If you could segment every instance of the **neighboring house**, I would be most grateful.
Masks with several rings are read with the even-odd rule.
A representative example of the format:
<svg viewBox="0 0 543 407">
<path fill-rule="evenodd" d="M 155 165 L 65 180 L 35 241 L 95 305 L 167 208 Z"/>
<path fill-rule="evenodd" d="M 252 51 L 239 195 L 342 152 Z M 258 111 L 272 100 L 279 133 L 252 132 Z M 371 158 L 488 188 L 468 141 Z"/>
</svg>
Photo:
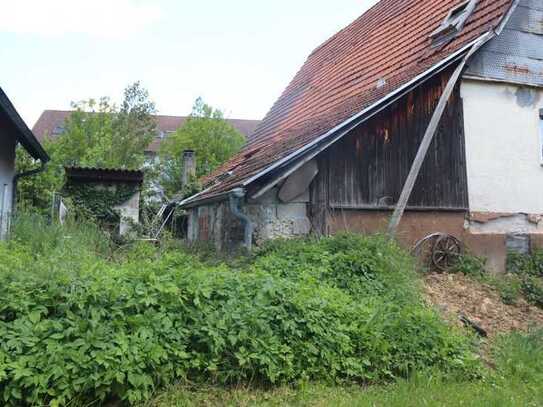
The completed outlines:
<svg viewBox="0 0 543 407">
<path fill-rule="evenodd" d="M 49 159 L 49 157 L 36 138 L 24 122 L 2 89 L 0 87 L 0 239 L 4 239 L 8 232 L 11 215 L 14 209 L 17 180 L 25 176 L 29 176 L 34 174 L 41 170 Z M 37 161 L 41 161 L 41 168 L 37 163 L 37 169 L 25 173 L 17 174 L 15 168 L 16 147 L 20 143 L 26 151 Z"/>
<path fill-rule="evenodd" d="M 65 129 L 65 121 L 73 111 L 45 110 L 41 115 L 33 127 L 33 131 L 41 142 L 49 137 L 53 139 L 63 133 Z M 148 156 L 155 156 L 162 141 L 167 137 L 173 133 L 185 123 L 188 117 L 157 115 L 157 135 L 145 151 Z M 227 121 L 250 141 L 255 129 L 260 122 L 256 120 L 226 119 Z"/>
<path fill-rule="evenodd" d="M 519 235 L 532 246 L 543 245 L 543 2 L 539 0 L 469 0 L 383 0 L 314 51 L 255 132 L 252 143 L 205 181 L 203 192 L 179 203 L 189 211 L 189 240 L 212 240 L 218 248 L 263 241 L 270 238 L 333 233 L 345 230 L 369 233 L 386 231 L 394 209 L 401 215 L 400 195 L 410 198 L 396 234 L 399 240 L 409 246 L 435 231 L 451 234 L 463 241 L 474 253 L 488 257 L 493 270 L 503 270 L 507 249 Z M 426 155 L 421 147 L 423 138 L 431 143 Z"/>
</svg>

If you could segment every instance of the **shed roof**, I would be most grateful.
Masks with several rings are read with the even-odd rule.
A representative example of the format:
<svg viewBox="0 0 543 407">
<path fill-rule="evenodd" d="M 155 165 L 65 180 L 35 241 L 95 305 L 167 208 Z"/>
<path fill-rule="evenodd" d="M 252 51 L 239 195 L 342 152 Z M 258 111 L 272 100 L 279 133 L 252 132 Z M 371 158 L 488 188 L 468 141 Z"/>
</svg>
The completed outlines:
<svg viewBox="0 0 543 407">
<path fill-rule="evenodd" d="M 113 169 L 109 168 L 87 167 L 65 167 L 66 176 L 69 181 L 88 182 L 101 182 L 124 183 L 135 183 L 142 184 L 144 177 L 143 171 L 137 170 Z"/>
<path fill-rule="evenodd" d="M 49 157 L 37 139 L 20 116 L 7 96 L 0 87 L 0 109 L 14 128 L 17 139 L 33 158 L 41 160 L 43 162 L 49 161 Z"/>
<path fill-rule="evenodd" d="M 479 0 L 475 9 L 458 35 L 438 48 L 432 46 L 431 35 L 453 8 L 463 2 L 459 0 L 382 0 L 364 14 L 313 51 L 303 66 L 257 128 L 250 144 L 208 178 L 204 179 L 205 191 L 183 203 L 190 204 L 220 196 L 237 187 L 245 187 L 283 160 L 288 159 L 306 146 L 336 130 L 365 109 L 381 101 L 434 67 L 462 50 L 486 33 L 496 28 L 513 5 L 514 0 Z"/>
</svg>

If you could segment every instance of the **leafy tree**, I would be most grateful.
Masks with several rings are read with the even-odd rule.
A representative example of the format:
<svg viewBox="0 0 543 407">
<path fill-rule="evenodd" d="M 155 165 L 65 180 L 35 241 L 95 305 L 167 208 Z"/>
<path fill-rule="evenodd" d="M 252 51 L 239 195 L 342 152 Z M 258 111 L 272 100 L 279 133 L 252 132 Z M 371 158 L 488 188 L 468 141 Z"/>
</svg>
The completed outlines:
<svg viewBox="0 0 543 407">
<path fill-rule="evenodd" d="M 56 149 L 59 159 L 65 164 L 111 168 L 138 169 L 144 164 L 144 151 L 156 134 L 156 122 L 152 115 L 156 112 L 154 103 L 149 100 L 148 92 L 137 82 L 124 90 L 124 98 L 120 109 L 107 98 L 102 98 L 97 102 L 92 99 L 73 104 L 75 110 L 65 122 L 65 131 L 56 142 Z"/>
<path fill-rule="evenodd" d="M 196 177 L 199 178 L 209 174 L 239 151 L 245 143 L 245 137 L 226 121 L 222 112 L 206 104 L 202 99 L 198 98 L 195 103 L 191 114 L 184 125 L 162 143 L 159 153 L 161 172 L 161 184 L 167 195 L 171 196 L 182 191 L 181 176 L 183 165 L 183 150 L 193 150 L 196 154 Z"/>
<path fill-rule="evenodd" d="M 125 88 L 123 101 L 119 108 L 105 97 L 97 101 L 92 99 L 72 104 L 74 111 L 66 120 L 64 133 L 57 138 L 47 140 L 44 144 L 51 158 L 46 171 L 36 176 L 21 180 L 18 189 L 18 201 L 24 207 L 33 207 L 47 211 L 50 205 L 52 194 L 60 189 L 64 181 L 64 166 L 68 165 L 110 168 L 139 169 L 144 165 L 144 151 L 156 134 L 156 123 L 153 115 L 156 111 L 154 103 L 150 101 L 148 92 L 137 82 Z M 17 171 L 25 171 L 37 165 L 21 148 L 17 156 Z"/>
</svg>

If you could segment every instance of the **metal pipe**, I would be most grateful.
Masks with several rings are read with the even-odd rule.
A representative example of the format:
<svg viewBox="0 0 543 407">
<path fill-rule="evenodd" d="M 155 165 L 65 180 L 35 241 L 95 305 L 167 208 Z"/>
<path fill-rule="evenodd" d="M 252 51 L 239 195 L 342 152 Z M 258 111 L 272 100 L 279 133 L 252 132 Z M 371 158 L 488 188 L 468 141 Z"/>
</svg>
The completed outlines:
<svg viewBox="0 0 543 407">
<path fill-rule="evenodd" d="M 40 167 L 35 169 L 20 173 L 15 174 L 12 185 L 13 185 L 12 200 L 12 214 L 15 214 L 16 210 L 16 205 L 17 187 L 19 179 L 35 175 L 44 171 L 46 167 L 46 162 L 42 161 L 39 162 L 41 163 Z"/>
<path fill-rule="evenodd" d="M 253 225 L 251 220 L 246 214 L 242 213 L 239 207 L 241 199 L 245 197 L 245 192 L 242 188 L 239 188 L 232 190 L 229 196 L 230 209 L 234 216 L 240 220 L 244 225 L 244 245 L 249 252 L 252 248 L 252 241 Z"/>
</svg>

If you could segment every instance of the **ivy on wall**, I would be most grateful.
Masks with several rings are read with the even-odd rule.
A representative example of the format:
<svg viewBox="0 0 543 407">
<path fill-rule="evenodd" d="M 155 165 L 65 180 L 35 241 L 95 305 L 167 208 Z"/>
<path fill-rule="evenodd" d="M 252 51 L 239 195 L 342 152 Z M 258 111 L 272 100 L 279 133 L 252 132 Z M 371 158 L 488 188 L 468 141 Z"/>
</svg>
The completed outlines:
<svg viewBox="0 0 543 407">
<path fill-rule="evenodd" d="M 86 215 L 90 215 L 101 222 L 108 223 L 117 223 L 120 219 L 119 213 L 114 208 L 129 200 L 139 189 L 139 185 L 123 184 L 83 183 L 71 183 L 64 186 L 63 191 L 63 196 L 70 198 L 75 206 L 77 211 Z"/>
</svg>

